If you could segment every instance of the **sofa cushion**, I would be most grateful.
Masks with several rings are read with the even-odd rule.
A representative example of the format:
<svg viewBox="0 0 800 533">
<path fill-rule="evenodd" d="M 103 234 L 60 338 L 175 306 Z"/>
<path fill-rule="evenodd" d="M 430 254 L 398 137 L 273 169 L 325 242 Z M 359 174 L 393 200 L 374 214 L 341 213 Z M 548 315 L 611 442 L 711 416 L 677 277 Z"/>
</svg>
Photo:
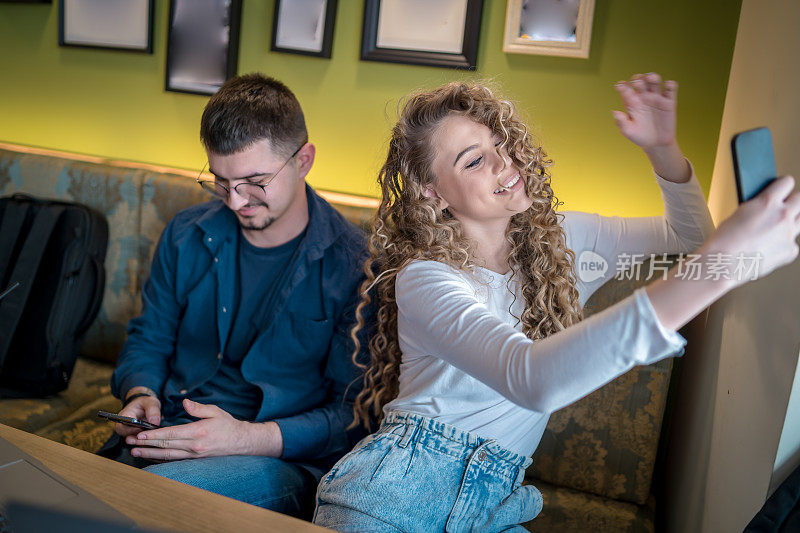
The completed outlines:
<svg viewBox="0 0 800 533">
<path fill-rule="evenodd" d="M 97 163 L 92 163 L 44 155 L 0 149 L 0 195 L 23 193 L 42 198 L 82 203 L 98 211 L 106 217 L 109 227 L 109 241 L 105 264 L 106 283 L 102 305 L 97 318 L 87 332 L 82 348 L 82 354 L 101 360 L 115 362 L 125 337 L 125 325 L 137 310 L 138 298 L 134 292 L 139 268 L 138 264 L 141 184 L 144 171 Z"/>
<path fill-rule="evenodd" d="M 673 359 L 667 358 L 653 365 L 636 367 L 577 402 L 552 414 L 540 444 L 533 456 L 533 462 L 526 476 L 605 497 L 643 504 L 649 496 Z M 594 293 L 584 307 L 585 317 L 608 307 L 630 295 L 637 288 L 650 282 L 642 276 L 637 279 L 611 279 Z M 641 266 L 641 272 L 648 273 L 649 260 Z M 677 256 L 667 256 L 672 264 Z"/>
<path fill-rule="evenodd" d="M 652 506 L 642 506 L 601 497 L 563 487 L 556 486 L 534 479 L 533 484 L 541 491 L 544 501 L 543 510 L 535 519 L 525 524 L 526 529 L 533 532 L 583 533 L 587 532 L 610 533 L 652 533 L 654 529 L 654 513 Z"/>
<path fill-rule="evenodd" d="M 121 402 L 109 393 L 80 408 L 65 418 L 60 419 L 37 431 L 37 435 L 89 452 L 94 453 L 106 442 L 113 432 L 113 424 L 96 416 L 99 410 L 115 413 L 120 411 L 122 407 Z"/>
<path fill-rule="evenodd" d="M 199 186 L 194 179 L 179 175 L 153 172 L 147 172 L 143 180 L 142 195 L 138 280 L 136 290 L 137 298 L 141 301 L 141 291 L 144 283 L 149 276 L 151 263 L 156 244 L 168 222 L 180 211 L 193 205 L 211 200 L 213 198 Z M 136 315 L 141 311 L 141 304 L 139 300 Z"/>
<path fill-rule="evenodd" d="M 371 221 L 376 209 L 349 205 L 342 204 L 332 200 L 333 199 L 326 198 L 332 206 L 348 220 L 361 228 L 368 234 L 371 230 Z M 324 198 L 327 196 L 324 192 L 320 192 L 320 195 Z"/>
<path fill-rule="evenodd" d="M 82 357 L 78 357 L 68 388 L 57 395 L 42 399 L 17 399 L 5 398 L 0 401 L 0 423 L 29 432 L 35 432 L 57 420 L 64 418 L 81 407 L 97 399 L 110 394 L 109 380 L 114 367 L 107 363 L 103 363 Z"/>
<path fill-rule="evenodd" d="M 641 504 L 645 502 L 649 493 L 672 363 L 671 358 L 647 367 L 636 367 L 578 402 L 552 415 L 541 443 L 534 456 L 530 473 L 537 478 L 598 495 Z"/>
</svg>

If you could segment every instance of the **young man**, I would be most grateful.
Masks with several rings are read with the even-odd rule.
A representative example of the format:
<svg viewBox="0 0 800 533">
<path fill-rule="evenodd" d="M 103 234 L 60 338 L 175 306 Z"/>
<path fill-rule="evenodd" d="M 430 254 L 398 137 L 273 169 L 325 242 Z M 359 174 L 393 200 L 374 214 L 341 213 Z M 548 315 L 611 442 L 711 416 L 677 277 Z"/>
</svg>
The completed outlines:
<svg viewBox="0 0 800 533">
<path fill-rule="evenodd" d="M 309 518 L 319 477 L 363 435 L 357 430 L 345 431 L 352 419 L 352 400 L 360 387 L 359 371 L 351 361 L 353 345 L 349 338 L 366 251 L 363 233 L 346 220 L 304 182 L 314 162 L 315 146 L 309 143 L 303 114 L 295 95 L 282 83 L 255 73 L 230 79 L 209 101 L 201 119 L 201 136 L 214 180 L 199 180 L 201 186 L 219 199 L 181 211 L 166 227 L 154 254 L 150 277 L 143 289 L 143 312 L 128 325 L 128 337 L 112 379 L 112 392 L 125 402 L 121 414 L 168 427 L 145 431 L 116 424 L 116 436 L 99 452 L 158 474 L 256 505 Z"/>
</svg>

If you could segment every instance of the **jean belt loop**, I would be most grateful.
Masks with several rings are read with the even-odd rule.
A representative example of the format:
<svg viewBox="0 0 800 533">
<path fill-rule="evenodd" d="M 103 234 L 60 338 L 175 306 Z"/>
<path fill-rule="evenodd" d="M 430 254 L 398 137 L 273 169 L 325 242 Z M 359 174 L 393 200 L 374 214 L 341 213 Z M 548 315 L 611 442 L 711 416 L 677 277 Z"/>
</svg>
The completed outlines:
<svg viewBox="0 0 800 533">
<path fill-rule="evenodd" d="M 523 482 L 525 478 L 526 473 L 526 469 L 519 467 L 518 470 L 517 476 L 515 480 L 515 485 L 521 485 Z"/>
<path fill-rule="evenodd" d="M 416 432 L 419 426 L 409 424 L 408 421 L 406 421 L 403 435 L 401 439 L 398 443 L 398 447 L 402 448 L 406 448 Z"/>
</svg>

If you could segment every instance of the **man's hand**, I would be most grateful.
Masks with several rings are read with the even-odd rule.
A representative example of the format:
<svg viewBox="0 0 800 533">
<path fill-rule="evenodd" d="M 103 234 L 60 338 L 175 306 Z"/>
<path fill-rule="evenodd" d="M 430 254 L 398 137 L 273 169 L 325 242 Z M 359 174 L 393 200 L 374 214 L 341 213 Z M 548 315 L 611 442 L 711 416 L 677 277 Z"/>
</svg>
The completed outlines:
<svg viewBox="0 0 800 533">
<path fill-rule="evenodd" d="M 258 455 L 278 457 L 282 454 L 282 437 L 279 428 L 275 422 L 253 423 L 238 420 L 217 406 L 201 404 L 185 399 L 182 404 L 188 414 L 201 420 L 186 424 L 151 430 L 143 431 L 134 436 L 128 436 L 126 440 L 127 444 L 136 446 L 132 451 L 133 456 L 154 460 L 168 461 L 195 458 L 229 455 Z"/>
<path fill-rule="evenodd" d="M 145 387 L 133 387 L 127 392 L 126 397 L 139 393 L 145 393 L 151 395 L 136 398 L 123 408 L 118 414 L 123 416 L 146 420 L 151 423 L 156 425 L 160 424 L 161 418 L 161 404 L 155 393 L 151 390 Z M 117 423 L 114 427 L 115 432 L 124 437 L 136 434 L 143 430 L 137 428 Z"/>
</svg>

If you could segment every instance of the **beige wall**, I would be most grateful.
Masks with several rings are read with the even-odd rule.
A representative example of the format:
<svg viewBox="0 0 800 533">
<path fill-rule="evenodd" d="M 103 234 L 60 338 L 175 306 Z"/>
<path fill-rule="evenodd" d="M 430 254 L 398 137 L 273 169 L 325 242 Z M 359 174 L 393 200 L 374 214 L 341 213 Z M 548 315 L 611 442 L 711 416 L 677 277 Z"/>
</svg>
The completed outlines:
<svg viewBox="0 0 800 533">
<path fill-rule="evenodd" d="M 763 504 L 768 494 L 800 461 L 800 391 L 793 391 L 800 347 L 800 260 L 762 279 L 744 286 L 727 295 L 709 308 L 705 331 L 698 331 L 684 359 L 676 402 L 667 465 L 664 518 L 667 531 L 740 532 Z M 767 125 L 773 133 L 778 173 L 800 176 L 800 32 L 800 3 L 796 0 L 744 0 L 739 24 L 709 198 L 709 207 L 717 225 L 736 209 L 737 199 L 730 153 L 730 139 L 735 132 Z"/>
</svg>

